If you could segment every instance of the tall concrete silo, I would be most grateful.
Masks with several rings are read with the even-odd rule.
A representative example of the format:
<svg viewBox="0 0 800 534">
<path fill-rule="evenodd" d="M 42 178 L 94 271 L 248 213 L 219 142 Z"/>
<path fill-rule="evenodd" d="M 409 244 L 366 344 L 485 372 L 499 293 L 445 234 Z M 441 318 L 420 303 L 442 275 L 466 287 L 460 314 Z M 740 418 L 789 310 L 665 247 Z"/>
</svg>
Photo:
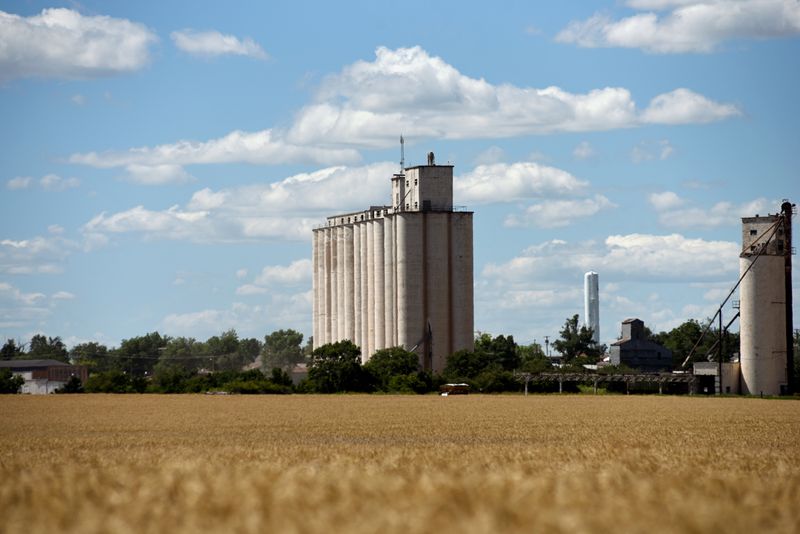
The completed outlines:
<svg viewBox="0 0 800 534">
<path fill-rule="evenodd" d="M 585 272 L 584 283 L 584 325 L 593 330 L 593 340 L 595 344 L 599 344 L 599 289 L 598 274 L 593 271 Z"/>
<path fill-rule="evenodd" d="M 780 214 L 742 218 L 742 238 L 743 248 L 740 257 L 740 353 L 742 393 L 752 395 L 778 395 L 792 391 L 791 372 L 793 365 L 792 340 L 791 263 L 791 228 L 792 204 L 784 202 Z"/>
<path fill-rule="evenodd" d="M 403 169 L 392 177 L 392 201 L 390 205 L 372 206 L 366 210 L 327 217 L 327 225 L 314 230 L 312 252 L 314 268 L 313 293 L 314 346 L 348 339 L 360 346 L 363 361 L 367 361 L 375 351 L 395 346 L 402 346 L 417 353 L 422 368 L 442 372 L 449 355 L 460 350 L 473 348 L 473 265 L 472 213 L 453 207 L 453 165 L 436 165 L 432 152 L 427 164 Z"/>
</svg>

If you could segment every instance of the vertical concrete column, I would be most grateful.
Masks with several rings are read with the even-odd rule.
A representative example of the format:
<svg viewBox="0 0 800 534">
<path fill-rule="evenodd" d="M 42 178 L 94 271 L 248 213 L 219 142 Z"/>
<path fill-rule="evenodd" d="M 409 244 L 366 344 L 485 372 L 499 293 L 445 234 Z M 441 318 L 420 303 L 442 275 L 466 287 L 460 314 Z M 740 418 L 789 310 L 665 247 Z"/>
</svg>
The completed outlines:
<svg viewBox="0 0 800 534">
<path fill-rule="evenodd" d="M 343 340 L 345 335 L 345 302 L 346 298 L 345 291 L 345 256 L 344 233 L 344 227 L 340 225 L 336 229 L 337 239 L 336 237 L 337 259 L 337 335 L 336 340 L 339 341 Z"/>
<path fill-rule="evenodd" d="M 361 301 L 361 243 L 360 241 L 362 224 L 357 222 L 353 228 L 353 290 L 354 294 L 353 303 L 354 310 L 353 321 L 353 343 L 360 345 L 361 341 L 361 315 L 360 311 Z"/>
<path fill-rule="evenodd" d="M 398 343 L 409 350 L 422 340 L 425 334 L 423 290 L 423 258 L 424 252 L 422 246 L 422 221 L 424 214 L 417 212 L 397 213 L 398 247 L 397 259 L 398 273 L 398 296 L 400 300 L 398 308 Z M 420 364 L 424 364 L 422 343 L 417 350 L 420 357 Z"/>
<path fill-rule="evenodd" d="M 395 324 L 394 311 L 395 307 L 394 290 L 395 261 L 394 260 L 394 217 L 388 214 L 384 219 L 384 237 L 383 241 L 384 249 L 384 266 L 383 270 L 384 280 L 383 292 L 384 302 L 384 347 L 390 347 L 395 346 L 394 338 Z"/>
<path fill-rule="evenodd" d="M 344 334 L 343 338 L 354 342 L 354 255 L 353 232 L 353 227 L 349 225 L 343 227 L 344 253 L 344 270 L 345 274 L 344 287 Z"/>
<path fill-rule="evenodd" d="M 412 345 L 407 344 L 405 333 L 407 320 L 406 313 L 406 304 L 405 283 L 407 266 L 403 252 L 406 241 L 406 226 L 404 216 L 398 213 L 394 215 L 394 229 L 396 237 L 395 271 L 396 273 L 395 286 L 396 290 L 395 295 L 395 316 L 397 332 L 397 336 L 396 345 L 402 346 L 406 349 L 410 349 Z"/>
<path fill-rule="evenodd" d="M 374 308 L 374 345 L 372 350 L 367 359 L 372 356 L 374 351 L 386 348 L 385 342 L 384 301 L 384 219 L 380 218 L 375 221 L 374 242 L 373 246 L 375 271 L 374 286 L 375 301 Z"/>
<path fill-rule="evenodd" d="M 330 343 L 332 331 L 331 324 L 332 284 L 333 277 L 332 268 L 332 253 L 331 228 L 326 227 L 324 231 L 324 282 L 323 286 L 324 296 L 324 302 L 323 306 L 324 310 L 322 338 L 319 343 L 319 345 Z"/>
<path fill-rule="evenodd" d="M 450 216 L 451 222 L 450 264 L 452 265 L 451 278 L 453 337 L 453 351 L 463 350 L 473 350 L 474 346 L 473 283 L 473 262 L 472 213 L 453 212 Z"/>
<path fill-rule="evenodd" d="M 312 233 L 312 336 L 315 341 L 319 339 L 320 300 L 320 279 L 321 273 L 319 268 L 320 262 L 320 242 L 321 230 L 315 229 Z"/>
<path fill-rule="evenodd" d="M 451 336 L 451 318 L 452 300 L 450 278 L 450 212 L 431 212 L 426 215 L 424 233 L 425 251 L 424 266 L 425 276 L 425 308 L 427 312 L 426 323 L 430 323 L 432 335 L 431 345 L 432 357 L 432 370 L 441 372 L 452 349 Z"/>
<path fill-rule="evenodd" d="M 757 261 L 743 278 L 739 289 L 740 301 L 740 362 L 742 393 L 749 395 L 780 395 L 780 384 L 787 384 L 786 359 L 786 343 L 784 333 L 785 317 L 784 257 L 775 255 L 765 254 L 757 257 Z M 740 257 L 740 273 L 744 274 L 757 256 Z"/>
<path fill-rule="evenodd" d="M 375 297 L 374 291 L 375 285 L 374 238 L 375 221 L 371 219 L 367 224 L 367 317 L 367 337 L 365 346 L 362 349 L 362 362 L 366 362 L 371 355 L 374 349 L 375 331 L 374 319 L 375 315 L 374 311 Z"/>
<path fill-rule="evenodd" d="M 368 303 L 368 264 L 367 260 L 368 250 L 367 244 L 368 230 L 368 220 L 359 224 L 361 229 L 360 236 L 360 272 L 361 276 L 360 283 L 360 297 L 361 299 L 358 311 L 360 319 L 360 324 L 361 330 L 358 344 L 361 349 L 362 355 L 366 352 L 368 333 L 368 319 L 367 315 Z"/>
</svg>

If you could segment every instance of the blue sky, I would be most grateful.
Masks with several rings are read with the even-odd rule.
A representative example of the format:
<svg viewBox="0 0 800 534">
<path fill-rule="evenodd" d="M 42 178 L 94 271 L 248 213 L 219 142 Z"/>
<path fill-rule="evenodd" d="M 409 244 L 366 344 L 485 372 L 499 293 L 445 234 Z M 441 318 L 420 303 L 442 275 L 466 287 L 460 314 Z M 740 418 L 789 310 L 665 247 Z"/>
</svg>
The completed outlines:
<svg viewBox="0 0 800 534">
<path fill-rule="evenodd" d="M 475 328 L 483 332 L 513 334 L 520 343 L 556 336 L 566 317 L 583 312 L 583 272 L 600 272 L 601 341 L 614 341 L 624 318 L 638 317 L 656 331 L 710 316 L 737 278 L 741 217 L 777 211 L 782 198 L 799 199 L 800 2 L 773 0 L 610 0 L 587 2 L 436 2 L 288 2 L 89 2 L 61 4 L 0 1 L 0 338 L 27 340 L 35 333 L 61 337 L 70 344 L 93 340 L 109 344 L 154 330 L 204 339 L 229 328 L 259 338 L 281 327 L 311 333 L 310 230 L 331 214 L 389 202 L 390 175 L 399 167 L 399 134 L 406 136 L 406 164 L 422 164 L 428 151 L 455 165 L 455 202 L 475 211 Z"/>
</svg>

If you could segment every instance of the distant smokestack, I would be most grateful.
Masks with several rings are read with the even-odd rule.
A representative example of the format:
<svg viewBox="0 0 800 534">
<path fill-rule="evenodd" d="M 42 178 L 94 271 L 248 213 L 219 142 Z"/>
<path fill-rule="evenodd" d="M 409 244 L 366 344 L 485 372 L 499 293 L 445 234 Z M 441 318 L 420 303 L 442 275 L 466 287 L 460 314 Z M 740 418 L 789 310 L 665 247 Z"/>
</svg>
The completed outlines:
<svg viewBox="0 0 800 534">
<path fill-rule="evenodd" d="M 584 295 L 585 299 L 584 316 L 584 325 L 593 330 L 593 340 L 595 344 L 599 344 L 599 295 L 598 274 L 593 271 L 585 273 L 584 284 Z"/>
</svg>

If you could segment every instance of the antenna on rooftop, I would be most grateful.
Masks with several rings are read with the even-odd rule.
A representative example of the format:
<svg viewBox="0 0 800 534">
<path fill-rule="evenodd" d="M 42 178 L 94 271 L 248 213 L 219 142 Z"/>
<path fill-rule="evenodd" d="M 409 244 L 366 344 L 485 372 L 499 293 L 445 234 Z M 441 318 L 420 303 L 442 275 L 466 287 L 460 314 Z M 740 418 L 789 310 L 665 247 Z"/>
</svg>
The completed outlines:
<svg viewBox="0 0 800 534">
<path fill-rule="evenodd" d="M 404 174 L 404 139 L 401 133 L 400 140 L 401 151 L 400 168 L 400 174 Z"/>
</svg>

